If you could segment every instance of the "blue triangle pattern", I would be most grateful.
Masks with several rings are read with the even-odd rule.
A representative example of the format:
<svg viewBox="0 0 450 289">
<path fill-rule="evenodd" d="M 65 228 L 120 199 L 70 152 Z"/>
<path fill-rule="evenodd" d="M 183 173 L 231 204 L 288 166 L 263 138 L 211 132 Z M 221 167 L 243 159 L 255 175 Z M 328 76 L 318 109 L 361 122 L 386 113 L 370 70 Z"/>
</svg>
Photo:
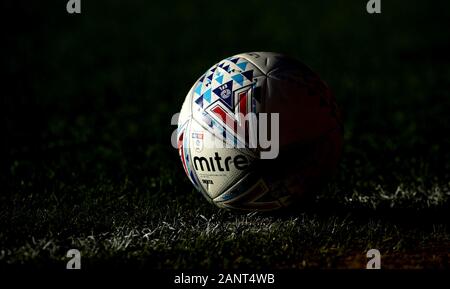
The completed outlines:
<svg viewBox="0 0 450 289">
<path fill-rule="evenodd" d="M 195 99 L 195 104 L 196 102 L 199 106 L 203 108 L 203 96 L 200 96 L 196 101 Z"/>
<path fill-rule="evenodd" d="M 208 89 L 202 96 L 205 101 L 210 102 L 211 102 L 211 89 Z"/>
<path fill-rule="evenodd" d="M 233 76 L 232 75 L 232 79 L 238 83 L 238 84 L 242 86 L 244 80 L 244 76 L 243 78 L 242 74 L 237 74 Z"/>
<path fill-rule="evenodd" d="M 223 80 L 223 75 L 221 75 L 215 79 L 219 84 L 222 84 Z"/>
<path fill-rule="evenodd" d="M 234 59 L 230 59 L 230 61 L 236 64 L 238 62 L 239 58 L 232 58 Z"/>
<path fill-rule="evenodd" d="M 203 84 L 203 85 L 207 86 L 212 82 L 210 78 L 205 78 Z"/>
<path fill-rule="evenodd" d="M 202 85 L 201 81 L 197 86 L 194 92 L 199 95 L 201 94 Z"/>
<path fill-rule="evenodd" d="M 238 63 L 237 66 L 243 71 L 245 71 L 246 67 L 248 63 L 249 62 L 243 61 L 245 62 Z"/>
<path fill-rule="evenodd" d="M 253 81 L 253 70 L 249 70 L 249 71 L 242 72 L 241 74 L 246 78 L 251 81 Z"/>
</svg>

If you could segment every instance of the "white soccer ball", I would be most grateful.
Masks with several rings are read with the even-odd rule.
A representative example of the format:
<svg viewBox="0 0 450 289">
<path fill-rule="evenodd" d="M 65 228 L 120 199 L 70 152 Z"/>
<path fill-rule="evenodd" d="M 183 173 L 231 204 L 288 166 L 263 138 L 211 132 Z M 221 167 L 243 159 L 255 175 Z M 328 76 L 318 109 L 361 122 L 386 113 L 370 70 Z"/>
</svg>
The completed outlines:
<svg viewBox="0 0 450 289">
<path fill-rule="evenodd" d="M 335 100 L 326 84 L 304 64 L 281 54 L 266 52 L 253 52 L 240 54 L 224 59 L 211 67 L 195 82 L 186 97 L 179 116 L 177 133 L 178 149 L 185 172 L 192 183 L 209 201 L 222 208 L 256 211 L 262 211 L 278 209 L 286 206 L 307 193 L 316 191 L 336 167 L 342 146 L 342 126 Z M 267 123 L 273 147 L 269 148 L 258 143 L 255 147 L 254 141 L 262 135 L 260 113 L 278 114 L 279 124 L 276 128 Z M 256 114 L 257 118 L 242 118 L 250 114 Z M 272 159 L 262 159 L 263 152 Z"/>
</svg>

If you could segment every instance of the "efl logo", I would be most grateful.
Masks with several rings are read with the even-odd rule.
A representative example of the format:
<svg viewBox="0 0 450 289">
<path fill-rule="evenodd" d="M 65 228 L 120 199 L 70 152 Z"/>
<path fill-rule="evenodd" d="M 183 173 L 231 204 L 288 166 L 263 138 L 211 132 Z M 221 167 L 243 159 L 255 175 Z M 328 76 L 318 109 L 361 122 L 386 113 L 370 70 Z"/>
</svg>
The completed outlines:
<svg viewBox="0 0 450 289">
<path fill-rule="evenodd" d="M 203 149 L 203 142 L 204 136 L 203 132 L 193 132 L 192 135 L 193 142 L 195 151 L 198 153 L 200 153 Z"/>
</svg>

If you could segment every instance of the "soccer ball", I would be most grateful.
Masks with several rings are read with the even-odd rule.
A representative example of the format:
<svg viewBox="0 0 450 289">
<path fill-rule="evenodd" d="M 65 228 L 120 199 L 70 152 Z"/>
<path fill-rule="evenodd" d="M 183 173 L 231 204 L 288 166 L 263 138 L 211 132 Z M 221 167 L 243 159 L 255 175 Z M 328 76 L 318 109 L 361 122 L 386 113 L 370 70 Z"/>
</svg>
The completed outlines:
<svg viewBox="0 0 450 289">
<path fill-rule="evenodd" d="M 329 88 L 317 75 L 302 63 L 281 54 L 266 52 L 254 52 L 240 54 L 224 59 L 211 67 L 196 81 L 188 93 L 184 102 L 178 119 L 177 140 L 178 149 L 185 172 L 194 186 L 207 200 L 222 208 L 255 211 L 268 211 L 285 207 L 317 190 L 336 168 L 342 147 L 342 124 L 338 108 Z M 267 136 L 266 140 L 273 141 L 270 148 L 261 144 L 261 136 Z"/>
</svg>

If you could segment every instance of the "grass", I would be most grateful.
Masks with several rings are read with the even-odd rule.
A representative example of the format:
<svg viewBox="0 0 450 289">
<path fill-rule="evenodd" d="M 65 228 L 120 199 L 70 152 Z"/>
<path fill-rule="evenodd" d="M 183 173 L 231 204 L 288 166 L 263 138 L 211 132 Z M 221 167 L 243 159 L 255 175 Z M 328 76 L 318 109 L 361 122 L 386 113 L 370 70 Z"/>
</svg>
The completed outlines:
<svg viewBox="0 0 450 289">
<path fill-rule="evenodd" d="M 184 269 L 365 268 L 367 249 L 376 248 L 382 252 L 382 268 L 449 268 L 450 236 L 448 218 L 450 190 L 450 118 L 447 113 L 450 108 L 450 73 L 446 51 L 449 46 L 441 15 L 446 9 L 422 3 L 405 7 L 395 1 L 384 3 L 382 16 L 368 16 L 358 2 L 342 8 L 337 3 L 258 5 L 243 5 L 239 14 L 208 13 L 219 8 L 184 4 L 130 4 L 125 7 L 111 0 L 107 6 L 85 3 L 83 17 L 69 18 L 54 5 L 42 7 L 32 3 L 18 17 L 18 21 L 40 11 L 49 17 L 38 19 L 31 31 L 20 26 L 7 46 L 6 69 L 8 86 L 2 98 L 2 119 L 4 126 L 0 205 L 0 264 L 22 264 L 37 267 L 65 267 L 67 249 L 77 248 L 81 251 L 83 268 L 96 268 L 102 265 Z M 283 51 L 306 62 L 324 78 L 332 88 L 343 111 L 345 128 L 345 147 L 339 168 L 333 179 L 309 201 L 289 210 L 268 214 L 241 214 L 220 210 L 207 203 L 186 179 L 176 151 L 170 147 L 170 116 L 180 109 L 183 98 L 192 83 L 210 64 L 233 53 L 253 50 Z M 241 16 L 254 12 L 253 27 L 262 27 L 247 35 L 246 42 L 235 34 L 248 24 Z M 214 43 L 214 33 L 221 35 L 221 45 L 208 49 L 198 43 Z M 151 14 L 160 10 L 168 14 Z"/>
<path fill-rule="evenodd" d="M 351 140 L 347 144 L 338 174 L 327 187 L 306 204 L 288 211 L 269 214 L 240 214 L 219 210 L 207 203 L 200 194 L 194 191 L 184 176 L 176 151 L 169 146 L 150 144 L 123 131 L 136 129 L 129 122 L 129 114 L 121 119 L 120 115 L 113 118 L 118 126 L 98 134 L 88 135 L 86 143 L 69 144 L 83 132 L 89 131 L 90 121 L 75 120 L 75 124 L 59 124 L 61 131 L 67 132 L 67 139 L 60 139 L 63 145 L 40 150 L 32 162 L 27 158 L 15 161 L 10 169 L 8 196 L 2 195 L 1 239 L 2 243 L 0 261 L 10 264 L 32 264 L 36 266 L 56 266 L 65 264 L 65 252 L 71 248 L 77 248 L 82 252 L 84 268 L 95 268 L 101 264 L 115 266 L 123 265 L 159 268 L 365 268 L 365 252 L 371 248 L 377 248 L 383 253 L 383 267 L 388 268 L 447 268 L 450 239 L 446 214 L 450 192 L 448 179 L 438 178 L 424 159 L 403 156 L 388 162 L 375 157 L 366 162 L 352 155 Z M 377 169 L 381 164 L 394 170 Z"/>
</svg>

